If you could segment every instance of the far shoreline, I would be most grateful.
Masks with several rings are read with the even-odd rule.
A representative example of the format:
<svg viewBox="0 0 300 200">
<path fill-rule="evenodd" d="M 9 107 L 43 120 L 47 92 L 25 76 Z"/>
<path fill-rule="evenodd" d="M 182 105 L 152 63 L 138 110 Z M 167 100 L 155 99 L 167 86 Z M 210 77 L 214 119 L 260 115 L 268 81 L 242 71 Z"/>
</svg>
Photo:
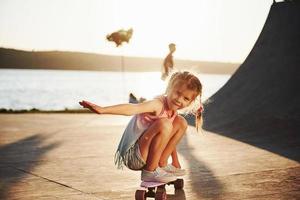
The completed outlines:
<svg viewBox="0 0 300 200">
<path fill-rule="evenodd" d="M 81 70 L 88 71 L 111 72 L 160 72 L 162 67 L 163 57 L 137 57 L 113 55 L 108 55 L 91 53 L 79 52 L 57 51 L 26 51 L 15 49 L 0 48 L 0 69 L 33 69 L 56 70 Z M 189 70 L 197 73 L 218 74 L 232 74 L 237 70 L 241 63 L 224 62 L 216 61 L 203 61 L 195 60 L 177 59 L 175 56 L 174 61 L 174 67 L 179 70 Z"/>
<path fill-rule="evenodd" d="M 30 109 L 25 109 L 17 110 L 1 108 L 0 110 L 0 114 L 24 114 L 41 113 L 50 114 L 55 113 L 57 114 L 62 113 L 66 113 L 75 114 L 73 113 L 80 114 L 85 114 L 92 113 L 92 112 L 86 109 L 73 109 L 55 110 L 42 110 L 34 108 Z"/>
<path fill-rule="evenodd" d="M 123 72 L 121 68 L 119 69 L 105 70 L 99 69 L 95 69 L 69 68 L 40 68 L 42 67 L 36 68 L 32 67 L 32 68 L 28 67 L 24 68 L 20 67 L 19 68 L 11 67 L 0 67 L 0 70 L 53 70 L 72 71 L 76 71 L 97 72 L 112 72 L 133 73 L 137 73 L 146 72 L 144 73 L 151 72 L 158 72 L 160 73 L 162 71 L 155 69 L 148 69 L 140 70 L 136 68 L 132 68 L 123 70 Z M 182 71 L 184 70 L 193 72 L 201 74 L 208 74 L 227 75 L 231 75 L 236 71 L 240 64 L 236 64 L 226 63 L 231 66 L 230 67 L 222 69 L 222 66 L 213 66 L 206 68 L 201 68 L 190 66 L 192 67 L 176 67 L 176 69 Z M 216 64 L 211 64 L 214 65 Z"/>
</svg>

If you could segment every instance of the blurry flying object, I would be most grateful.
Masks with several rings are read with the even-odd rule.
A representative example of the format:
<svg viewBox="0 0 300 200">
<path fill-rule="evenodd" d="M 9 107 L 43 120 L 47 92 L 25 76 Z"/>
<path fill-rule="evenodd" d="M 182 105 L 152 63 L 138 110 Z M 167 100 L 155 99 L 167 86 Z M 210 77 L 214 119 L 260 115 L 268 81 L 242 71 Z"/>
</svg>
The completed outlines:
<svg viewBox="0 0 300 200">
<path fill-rule="evenodd" d="M 133 29 L 131 28 L 127 30 L 121 29 L 117 31 L 107 35 L 106 38 L 109 41 L 115 42 L 116 46 L 117 47 L 121 45 L 122 45 L 123 42 L 127 42 L 128 43 L 131 38 L 133 33 Z"/>
</svg>

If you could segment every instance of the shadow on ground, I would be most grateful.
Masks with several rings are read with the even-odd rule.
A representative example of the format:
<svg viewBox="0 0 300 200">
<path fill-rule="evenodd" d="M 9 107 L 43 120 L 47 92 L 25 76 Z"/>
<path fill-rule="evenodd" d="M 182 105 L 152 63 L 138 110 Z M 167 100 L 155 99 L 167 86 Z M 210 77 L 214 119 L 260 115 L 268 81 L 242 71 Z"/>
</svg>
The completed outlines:
<svg viewBox="0 0 300 200">
<path fill-rule="evenodd" d="M 10 199 L 10 195 L 14 193 L 13 188 L 27 176 L 30 175 L 33 170 L 39 163 L 45 154 L 59 145 L 57 143 L 42 145 L 46 138 L 36 134 L 13 143 L 2 146 L 0 146 L 0 199 Z"/>
<path fill-rule="evenodd" d="M 239 119 L 236 119 L 230 123 L 224 124 L 221 126 L 215 126 L 220 121 L 215 121 L 216 123 L 212 120 L 206 121 L 206 117 L 204 117 L 204 129 L 214 133 L 234 139 L 268 151 L 285 157 L 296 161 L 300 163 L 300 139 L 298 135 L 300 131 L 300 120 L 293 118 L 289 118 L 277 116 L 258 116 L 254 117 L 250 113 L 249 116 L 246 115 Z M 195 126 L 194 120 L 194 116 L 185 116 L 190 126 Z M 206 116 L 210 114 L 215 115 L 215 113 L 211 113 L 207 112 Z"/>
<path fill-rule="evenodd" d="M 178 150 L 181 155 L 187 160 L 189 161 L 188 164 L 187 169 L 189 169 L 190 170 L 189 179 L 191 182 L 193 193 L 194 194 L 200 199 L 217 199 L 221 197 L 224 189 L 223 186 L 215 176 L 213 172 L 210 169 L 205 163 L 204 161 L 201 161 L 201 158 L 197 157 L 193 154 L 193 147 L 190 146 L 188 141 L 188 137 L 186 136 L 181 140 L 180 144 L 180 148 Z M 184 196 L 184 192 L 183 190 L 183 194 Z M 185 195 L 184 198 L 182 199 L 185 199 Z"/>
<path fill-rule="evenodd" d="M 175 190 L 174 194 L 170 195 L 171 194 L 167 194 L 167 199 L 172 200 L 186 200 L 185 192 L 184 189 L 175 189 Z"/>
</svg>

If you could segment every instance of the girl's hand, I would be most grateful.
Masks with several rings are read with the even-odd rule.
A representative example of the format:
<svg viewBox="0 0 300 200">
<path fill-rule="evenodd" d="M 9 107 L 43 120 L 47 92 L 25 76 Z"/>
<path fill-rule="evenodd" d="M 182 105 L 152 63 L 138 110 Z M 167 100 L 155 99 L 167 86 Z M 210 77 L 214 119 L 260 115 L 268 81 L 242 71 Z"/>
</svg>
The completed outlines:
<svg viewBox="0 0 300 200">
<path fill-rule="evenodd" d="M 84 101 L 79 102 L 79 104 L 85 108 L 87 108 L 92 111 L 96 113 L 100 114 L 99 109 L 100 108 L 102 107 L 97 106 L 97 105 L 87 101 L 82 100 Z"/>
<path fill-rule="evenodd" d="M 86 101 L 82 100 L 84 101 L 80 101 L 79 104 L 85 108 L 89 108 L 93 105 L 95 105 L 90 102 Z"/>
</svg>

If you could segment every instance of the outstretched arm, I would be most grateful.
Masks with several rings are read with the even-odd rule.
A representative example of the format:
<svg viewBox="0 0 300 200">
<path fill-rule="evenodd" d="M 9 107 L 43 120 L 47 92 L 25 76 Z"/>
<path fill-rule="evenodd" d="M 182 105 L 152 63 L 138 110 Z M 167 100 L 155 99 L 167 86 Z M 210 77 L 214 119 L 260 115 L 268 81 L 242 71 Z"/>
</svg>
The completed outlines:
<svg viewBox="0 0 300 200">
<path fill-rule="evenodd" d="M 157 113 L 159 114 L 163 106 L 161 101 L 157 99 L 153 99 L 155 100 L 148 101 L 138 104 L 121 104 L 103 107 L 92 103 L 87 101 L 82 101 L 78 103 L 85 108 L 87 108 L 93 112 L 97 113 L 98 114 L 107 114 L 126 115 L 131 115 L 148 112 Z"/>
</svg>

